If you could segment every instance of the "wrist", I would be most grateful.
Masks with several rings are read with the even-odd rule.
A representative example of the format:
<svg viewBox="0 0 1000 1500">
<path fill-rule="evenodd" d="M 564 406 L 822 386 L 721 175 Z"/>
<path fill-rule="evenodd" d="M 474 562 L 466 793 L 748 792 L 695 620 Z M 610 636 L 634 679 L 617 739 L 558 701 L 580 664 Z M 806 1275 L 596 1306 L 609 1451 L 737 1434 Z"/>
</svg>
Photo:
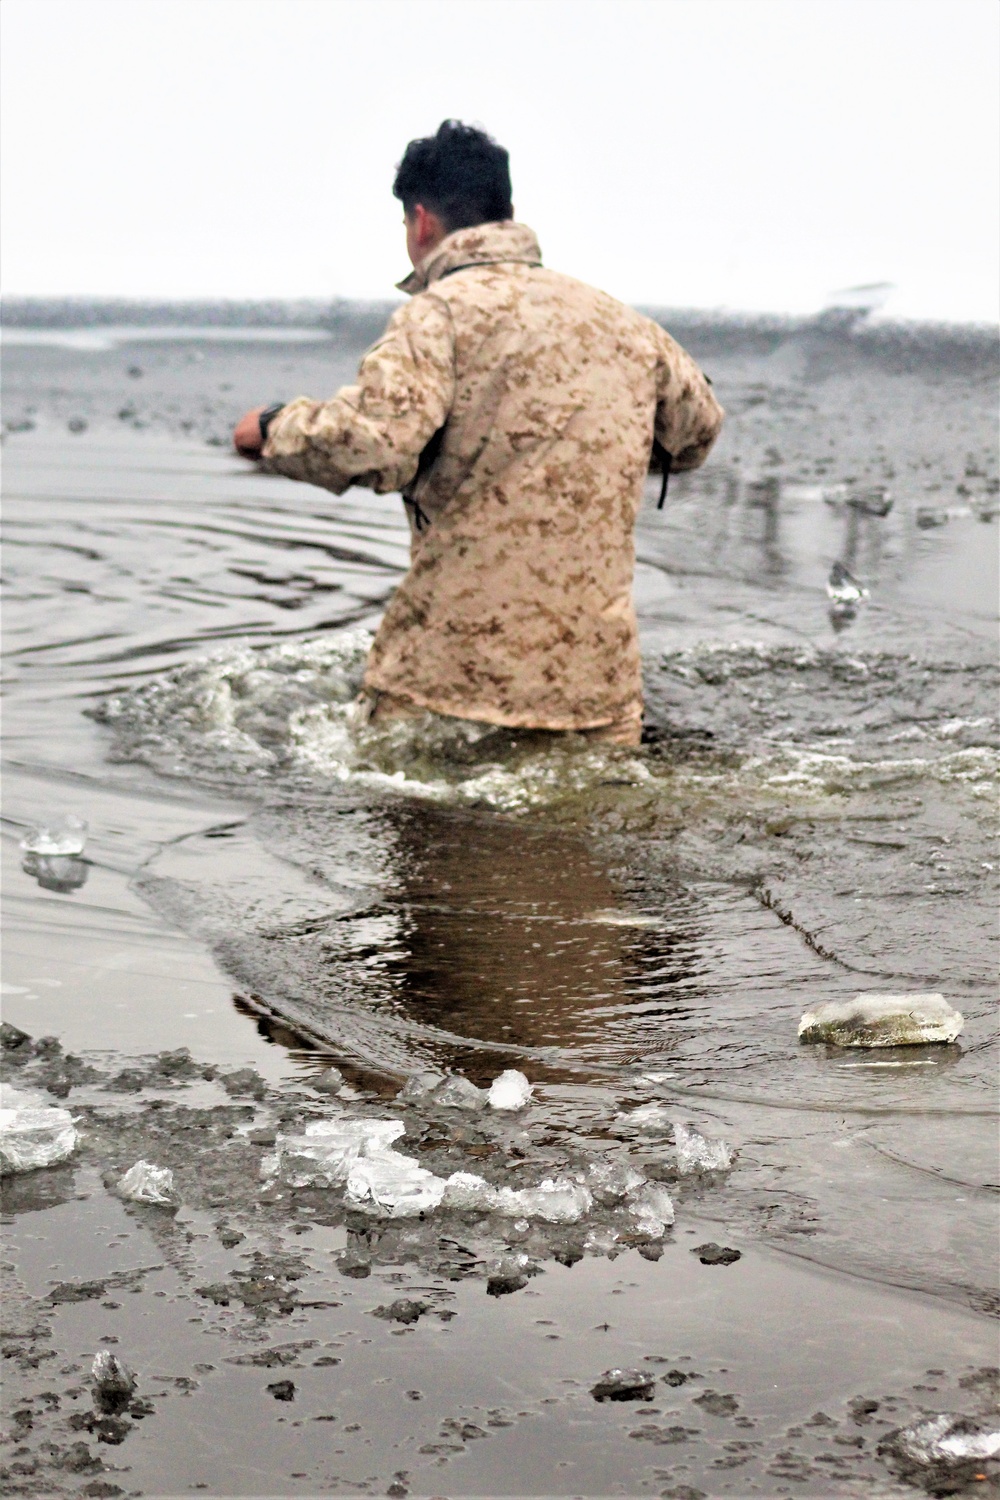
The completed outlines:
<svg viewBox="0 0 1000 1500">
<path fill-rule="evenodd" d="M 277 402 L 267 407 L 259 413 L 258 418 L 261 446 L 266 443 L 271 423 L 284 407 L 285 403 Z"/>
</svg>

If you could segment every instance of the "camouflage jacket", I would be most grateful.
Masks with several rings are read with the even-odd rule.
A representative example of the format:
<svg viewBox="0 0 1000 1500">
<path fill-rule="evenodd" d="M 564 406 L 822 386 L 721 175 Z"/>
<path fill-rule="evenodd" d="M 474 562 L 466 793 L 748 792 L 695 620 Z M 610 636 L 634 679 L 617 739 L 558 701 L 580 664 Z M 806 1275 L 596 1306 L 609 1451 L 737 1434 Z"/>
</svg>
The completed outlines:
<svg viewBox="0 0 1000 1500">
<path fill-rule="evenodd" d="M 538 243 L 529 228 L 509 220 L 450 234 L 400 286 L 413 297 L 393 315 L 383 336 L 364 356 L 356 382 L 322 403 L 299 396 L 272 420 L 263 454 L 266 468 L 341 493 L 354 484 L 403 493 L 412 525 L 411 565 L 387 609 L 367 664 L 365 685 L 443 714 L 505 725 L 565 730 L 593 728 L 619 720 L 641 703 L 640 659 L 632 593 L 635 524 L 655 435 L 680 470 L 701 464 L 721 427 L 723 412 L 690 356 L 658 325 L 597 290 L 542 267 Z"/>
</svg>

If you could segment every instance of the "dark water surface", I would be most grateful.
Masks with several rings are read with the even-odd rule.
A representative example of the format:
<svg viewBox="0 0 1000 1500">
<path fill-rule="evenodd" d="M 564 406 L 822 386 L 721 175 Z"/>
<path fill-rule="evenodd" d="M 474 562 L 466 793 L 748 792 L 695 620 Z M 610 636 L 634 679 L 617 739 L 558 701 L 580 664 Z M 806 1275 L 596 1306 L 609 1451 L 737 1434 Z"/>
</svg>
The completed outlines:
<svg viewBox="0 0 1000 1500">
<path fill-rule="evenodd" d="M 76 1493 L 93 1470 L 67 1468 L 74 1440 L 128 1493 L 290 1493 L 633 1494 L 899 1494 L 907 1482 L 875 1453 L 880 1436 L 923 1412 L 981 1409 L 980 1367 L 996 1362 L 997 514 L 994 369 L 852 352 L 850 341 L 802 336 L 713 356 L 709 367 L 731 419 L 707 469 L 673 483 L 666 513 L 645 509 L 637 535 L 637 593 L 646 665 L 649 741 L 639 753 L 430 724 L 361 737 L 347 714 L 369 632 L 406 563 L 407 535 L 398 500 L 356 490 L 341 498 L 258 474 L 220 445 L 232 418 L 255 399 L 336 388 L 357 357 L 334 342 L 145 338 L 139 333 L 90 348 L 28 343 L 5 348 L 5 1018 L 35 1036 L 52 1032 L 93 1074 L 64 1080 L 87 1133 L 79 1164 L 17 1180 L 4 1195 L 17 1313 L 10 1356 L 34 1422 L 11 1493 Z M 641 1245 L 609 1210 L 565 1232 L 482 1217 L 366 1222 L 327 1190 L 268 1196 L 247 1126 L 288 1129 L 346 1104 L 353 1112 L 407 1118 L 404 1143 L 436 1171 L 471 1170 L 526 1186 L 610 1156 L 656 1178 L 669 1152 L 622 1116 L 648 1103 L 736 1151 L 732 1171 L 671 1180 L 677 1222 L 662 1248 Z M 799 1046 L 797 1019 L 813 1002 L 902 989 L 941 990 L 966 1016 L 959 1044 L 886 1055 Z M 392 1102 L 407 1078 L 454 1070 L 481 1086 L 511 1066 L 536 1085 L 530 1107 L 510 1122 Z M 155 1407 L 116 1443 L 73 1423 L 95 1348 L 114 1338 Z M 81 885 L 54 890 L 23 869 L 17 843 L 26 826 L 73 811 L 91 824 Z M 146 1078 L 117 1096 L 106 1080 L 184 1045 L 202 1071 L 252 1066 L 263 1080 L 254 1103 L 210 1077 Z M 155 1151 L 183 1185 L 178 1214 L 125 1206 L 106 1189 L 118 1170 Z M 660 1367 L 698 1372 L 637 1405 L 595 1403 L 588 1389 L 609 1366 Z M 256 1254 L 291 1300 L 271 1310 L 213 1302 L 196 1289 L 234 1277 Z M 484 1274 L 501 1254 L 525 1254 L 540 1273 L 512 1297 L 486 1297 Z M 122 1291 L 51 1307 L 49 1287 L 153 1266 Z M 429 1309 L 412 1327 L 369 1318 L 374 1304 L 421 1295 Z M 826 582 L 837 561 L 868 591 L 855 608 L 831 601 Z M 708 1268 L 688 1252 L 708 1239 L 742 1250 L 739 1263 Z M 341 1102 L 319 1092 L 331 1062 L 349 1081 Z M 292 1403 L 266 1391 L 281 1376 L 295 1381 Z M 863 1396 L 880 1407 L 862 1422 L 848 1403 Z M 367 1269 L 344 1277 L 345 1250 Z"/>
</svg>

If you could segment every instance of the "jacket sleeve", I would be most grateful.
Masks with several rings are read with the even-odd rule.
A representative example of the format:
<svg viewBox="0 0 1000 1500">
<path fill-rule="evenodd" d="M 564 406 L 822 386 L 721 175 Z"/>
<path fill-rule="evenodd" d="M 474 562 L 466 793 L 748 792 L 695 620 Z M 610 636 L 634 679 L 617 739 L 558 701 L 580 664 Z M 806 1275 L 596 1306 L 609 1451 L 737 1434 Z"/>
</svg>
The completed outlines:
<svg viewBox="0 0 1000 1500">
<path fill-rule="evenodd" d="M 673 470 L 694 469 L 704 462 L 722 426 L 725 413 L 716 399 L 706 378 L 686 351 L 663 330 L 658 328 L 660 348 L 657 376 L 657 401 L 654 434 L 665 450 L 673 456 Z"/>
<path fill-rule="evenodd" d="M 449 309 L 441 300 L 423 293 L 397 309 L 380 340 L 363 356 L 355 385 L 344 387 L 323 403 L 300 396 L 283 407 L 271 422 L 262 455 L 264 469 L 326 488 L 339 495 L 355 483 L 385 493 L 403 489 L 415 476 L 421 451 L 436 430 L 444 424 L 454 400 L 454 331 Z"/>
</svg>

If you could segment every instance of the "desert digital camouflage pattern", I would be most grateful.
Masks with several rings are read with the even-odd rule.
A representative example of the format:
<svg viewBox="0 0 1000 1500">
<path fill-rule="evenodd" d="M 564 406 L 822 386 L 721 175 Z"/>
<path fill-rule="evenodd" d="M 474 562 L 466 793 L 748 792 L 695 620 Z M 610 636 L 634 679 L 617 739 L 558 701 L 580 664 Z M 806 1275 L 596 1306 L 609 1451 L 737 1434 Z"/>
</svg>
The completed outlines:
<svg viewBox="0 0 1000 1500">
<path fill-rule="evenodd" d="M 263 455 L 266 468 L 341 493 L 354 484 L 404 493 L 412 531 L 411 567 L 386 610 L 366 667 L 365 688 L 437 713 L 507 726 L 579 730 L 640 721 L 642 697 L 637 629 L 632 600 L 634 528 L 655 435 L 681 470 L 701 465 L 720 428 L 724 414 L 692 359 L 660 326 L 595 289 L 542 267 L 537 238 L 524 224 L 499 222 L 453 232 L 400 286 L 414 296 L 392 316 L 384 335 L 362 359 L 357 382 L 326 401 L 294 399 L 272 421 Z M 420 455 L 442 427 L 436 458 Z"/>
</svg>

